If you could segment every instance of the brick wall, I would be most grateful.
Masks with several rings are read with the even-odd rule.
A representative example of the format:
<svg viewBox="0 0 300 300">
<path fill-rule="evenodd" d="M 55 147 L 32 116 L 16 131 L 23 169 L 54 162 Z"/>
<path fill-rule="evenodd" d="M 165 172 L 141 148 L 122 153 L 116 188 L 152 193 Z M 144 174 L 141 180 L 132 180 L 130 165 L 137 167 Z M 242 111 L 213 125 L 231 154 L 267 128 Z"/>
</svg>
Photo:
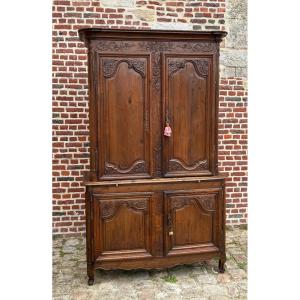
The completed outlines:
<svg viewBox="0 0 300 300">
<path fill-rule="evenodd" d="M 78 29 L 84 27 L 137 28 L 192 30 L 225 30 L 230 31 L 228 37 L 222 45 L 221 58 L 219 148 L 220 171 L 227 176 L 227 224 L 239 224 L 247 222 L 247 87 L 246 53 L 247 49 L 246 40 L 246 0 L 189 0 L 183 1 L 153 0 L 121 0 L 73 1 L 55 0 L 53 4 L 53 159 L 53 233 L 77 233 L 85 231 L 84 201 L 84 188 L 82 182 L 82 174 L 89 169 L 87 70 L 87 50 L 78 38 Z"/>
<path fill-rule="evenodd" d="M 220 82 L 219 129 L 219 172 L 227 176 L 226 186 L 227 214 L 227 224 L 245 224 L 247 221 L 247 149 L 247 94 L 244 78 L 232 77 L 227 78 L 221 78 Z"/>
</svg>

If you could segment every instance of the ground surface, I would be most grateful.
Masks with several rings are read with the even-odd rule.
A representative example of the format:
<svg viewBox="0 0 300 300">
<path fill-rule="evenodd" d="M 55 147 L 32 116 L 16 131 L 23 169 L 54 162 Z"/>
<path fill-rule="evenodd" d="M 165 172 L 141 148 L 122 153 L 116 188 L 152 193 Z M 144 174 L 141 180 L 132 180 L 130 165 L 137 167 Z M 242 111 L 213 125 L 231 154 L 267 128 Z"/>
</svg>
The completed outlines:
<svg viewBox="0 0 300 300">
<path fill-rule="evenodd" d="M 224 274 L 217 274 L 217 260 L 176 267 L 161 271 L 96 271 L 95 283 L 92 287 L 87 285 L 85 250 L 85 239 L 81 237 L 62 237 L 56 236 L 53 242 L 53 299 L 58 300 L 81 300 L 85 299 L 92 300 L 96 299 L 103 300 L 132 300 L 136 299 L 141 300 L 168 299 L 172 300 L 181 299 L 214 300 L 237 299 L 247 299 L 247 230 L 240 228 L 229 228 L 226 232 L 227 255 L 226 270 Z"/>
</svg>

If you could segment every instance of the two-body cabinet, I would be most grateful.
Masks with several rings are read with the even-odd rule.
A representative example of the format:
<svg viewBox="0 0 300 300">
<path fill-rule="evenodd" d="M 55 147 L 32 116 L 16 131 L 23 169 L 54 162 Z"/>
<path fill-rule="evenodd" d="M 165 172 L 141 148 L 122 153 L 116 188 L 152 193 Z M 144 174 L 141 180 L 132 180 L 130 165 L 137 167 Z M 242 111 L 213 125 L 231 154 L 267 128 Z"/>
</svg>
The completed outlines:
<svg viewBox="0 0 300 300">
<path fill-rule="evenodd" d="M 219 44 L 225 32 L 204 32 L 138 31 L 83 29 L 78 32 L 88 48 L 91 169 L 86 179 L 87 255 L 89 283 L 93 284 L 95 268 L 108 269 L 159 268 L 206 259 L 215 256 L 220 256 L 220 270 L 224 271 L 225 253 L 224 222 L 225 218 L 224 199 L 224 178 L 218 176 L 217 144 L 218 102 L 218 76 Z"/>
</svg>

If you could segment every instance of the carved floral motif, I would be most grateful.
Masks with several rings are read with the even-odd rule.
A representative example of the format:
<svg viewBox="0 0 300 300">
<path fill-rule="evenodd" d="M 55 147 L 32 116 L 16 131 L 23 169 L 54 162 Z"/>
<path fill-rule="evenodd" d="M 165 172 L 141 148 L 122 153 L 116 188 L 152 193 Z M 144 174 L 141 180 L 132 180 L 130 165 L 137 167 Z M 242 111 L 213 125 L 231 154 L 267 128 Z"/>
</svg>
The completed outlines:
<svg viewBox="0 0 300 300">
<path fill-rule="evenodd" d="M 123 199 L 125 200 L 101 200 L 100 203 L 100 214 L 102 218 L 110 218 L 115 215 L 116 211 L 122 206 L 125 206 L 131 209 L 133 209 L 139 211 L 147 211 L 148 209 L 148 201 L 149 200 L 145 199 L 127 200 Z"/>
<path fill-rule="evenodd" d="M 138 43 L 138 47 L 141 50 L 150 50 L 151 52 L 168 51 L 174 50 L 174 48 L 178 48 L 195 52 L 213 52 L 217 51 L 218 47 L 215 43 L 201 42 L 193 42 L 187 41 L 177 42 L 143 41 Z M 100 51 L 108 51 L 112 52 L 116 51 L 117 52 L 129 50 L 137 46 L 133 41 L 112 41 L 100 40 L 96 46 L 96 49 Z"/>
<path fill-rule="evenodd" d="M 207 76 L 208 74 L 208 61 L 206 60 L 202 60 L 196 59 L 198 60 L 189 61 L 192 62 L 194 64 L 196 64 L 196 69 L 197 73 L 201 76 Z"/>
<path fill-rule="evenodd" d="M 196 200 L 201 204 L 202 208 L 208 211 L 214 211 L 215 209 L 215 195 L 201 195 L 201 197 L 195 197 Z"/>
<path fill-rule="evenodd" d="M 186 62 L 184 61 L 169 61 L 168 68 L 169 74 L 173 73 L 179 70 L 180 69 L 185 67 Z"/>
<path fill-rule="evenodd" d="M 113 76 L 115 74 L 120 63 L 125 62 L 128 64 L 128 68 L 131 69 L 133 69 L 141 75 L 143 76 L 141 77 L 145 77 L 145 61 L 132 60 L 118 59 L 120 60 L 114 59 L 105 59 L 103 62 L 103 70 L 104 76 L 105 78 L 109 78 Z"/>
<path fill-rule="evenodd" d="M 140 47 L 152 52 L 166 51 L 170 51 L 174 49 L 174 43 L 170 42 L 151 41 L 146 42 L 142 41 L 144 42 L 140 42 L 139 45 Z"/>
<path fill-rule="evenodd" d="M 105 165 L 105 174 L 110 175 L 117 174 L 129 174 L 146 173 L 147 171 L 145 163 L 145 161 L 138 161 L 134 162 L 131 167 L 126 169 L 121 169 L 117 166 L 111 163 L 106 162 Z"/>
<path fill-rule="evenodd" d="M 161 77 L 160 70 L 160 55 L 161 51 L 169 51 L 174 48 L 174 44 L 170 42 L 147 41 L 143 41 L 138 43 L 134 43 L 129 41 L 99 41 L 96 47 L 97 50 L 101 51 L 118 52 L 123 51 L 127 51 L 134 47 L 135 47 L 137 51 L 141 51 L 146 50 L 152 52 L 152 79 L 153 85 L 155 89 L 159 90 L 161 85 L 160 80 L 161 82 L 160 75 Z M 107 71 L 105 78 L 110 77 L 113 72 Z M 139 69 L 139 66 L 133 66 L 136 71 Z M 111 66 L 114 70 L 114 62 L 111 62 L 112 66 Z M 145 74 L 145 71 L 142 72 Z"/>
<path fill-rule="evenodd" d="M 108 52 L 126 52 L 134 49 L 137 52 L 146 50 L 152 52 L 152 83 L 154 88 L 159 91 L 161 87 L 161 73 L 160 69 L 161 59 L 161 52 L 174 51 L 172 50 L 181 49 L 193 52 L 193 53 L 202 52 L 212 52 L 214 53 L 218 51 L 218 46 L 214 43 L 204 42 L 200 41 L 198 42 L 184 41 L 176 42 L 154 41 L 142 41 L 138 42 L 128 41 L 113 41 L 103 40 L 98 42 L 95 48 L 99 51 Z M 201 74 L 207 74 L 205 66 L 198 65 L 197 67 L 200 71 Z M 132 67 L 137 71 L 139 70 L 139 66 Z M 145 74 L 144 70 L 142 73 Z"/>
<path fill-rule="evenodd" d="M 206 195 L 192 196 L 186 196 L 174 197 L 171 202 L 171 210 L 176 210 L 190 204 L 195 201 L 199 203 L 204 210 L 209 211 L 215 211 L 215 195 L 213 194 L 204 194 Z"/>
<path fill-rule="evenodd" d="M 190 50 L 193 52 L 214 52 L 217 50 L 216 47 L 215 43 L 200 42 L 194 43 L 186 42 L 176 43 L 177 47 L 178 47 L 182 49 Z"/>
<path fill-rule="evenodd" d="M 160 77 L 161 79 L 160 68 L 160 54 L 159 52 L 155 52 L 154 54 L 153 52 L 153 56 L 152 61 L 153 59 L 152 68 L 152 79 L 153 85 L 156 90 L 160 90 L 161 83 Z"/>
<path fill-rule="evenodd" d="M 104 60 L 103 63 L 103 69 L 104 77 L 107 78 L 112 77 L 116 70 L 119 60 L 114 59 L 110 59 L 108 60 Z"/>
<path fill-rule="evenodd" d="M 169 74 L 171 74 L 178 71 L 180 69 L 184 68 L 187 63 L 191 63 L 193 64 L 198 75 L 206 77 L 208 74 L 208 61 L 203 59 L 195 59 L 191 60 L 183 59 L 179 59 L 177 60 L 169 60 L 168 67 Z"/>
<path fill-rule="evenodd" d="M 99 41 L 99 42 L 96 47 L 97 50 L 102 51 L 108 51 L 113 52 L 117 51 L 117 52 L 121 51 L 128 50 L 134 46 L 135 45 L 131 42 L 127 41 L 106 41 L 102 40 L 104 41 Z"/>
<path fill-rule="evenodd" d="M 176 210 L 181 208 L 187 205 L 191 204 L 192 198 L 190 197 L 176 197 L 172 199 L 171 204 L 171 210 Z"/>
<path fill-rule="evenodd" d="M 161 58 L 161 52 L 164 51 L 170 51 L 175 48 L 174 47 L 174 43 L 168 42 L 162 42 L 156 41 L 144 42 L 145 41 L 138 43 L 141 48 L 151 52 L 152 54 L 152 79 L 153 85 L 156 90 L 160 90 L 161 84 L 161 72 L 160 68 Z"/>
<path fill-rule="evenodd" d="M 188 166 L 184 163 L 183 162 L 178 160 L 179 159 L 171 159 L 169 162 L 169 171 L 196 171 L 207 170 L 208 166 L 208 164 L 207 160 L 201 160 L 196 163 L 192 166 Z"/>
<path fill-rule="evenodd" d="M 139 61 L 133 60 L 128 64 L 129 66 L 129 68 L 133 68 L 136 72 L 140 73 L 144 78 L 145 76 L 145 61 Z"/>
</svg>

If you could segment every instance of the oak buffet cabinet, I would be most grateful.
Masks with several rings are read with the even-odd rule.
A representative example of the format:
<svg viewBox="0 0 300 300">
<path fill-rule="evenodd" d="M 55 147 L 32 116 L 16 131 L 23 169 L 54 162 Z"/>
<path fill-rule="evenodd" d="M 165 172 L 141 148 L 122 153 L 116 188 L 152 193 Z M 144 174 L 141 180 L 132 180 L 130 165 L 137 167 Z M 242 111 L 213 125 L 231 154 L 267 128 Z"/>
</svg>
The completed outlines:
<svg viewBox="0 0 300 300">
<path fill-rule="evenodd" d="M 115 30 L 90 28 L 78 30 L 80 37 L 88 49 L 89 95 L 90 161 L 90 171 L 85 175 L 86 201 L 87 270 L 90 285 L 94 283 L 95 269 L 142 269 L 162 268 L 219 257 L 219 271 L 224 273 L 225 252 L 225 179 L 218 175 L 218 137 L 217 133 L 218 113 L 219 44 L 227 32 L 217 31 L 202 32 L 184 31 L 140 30 Z"/>
</svg>

